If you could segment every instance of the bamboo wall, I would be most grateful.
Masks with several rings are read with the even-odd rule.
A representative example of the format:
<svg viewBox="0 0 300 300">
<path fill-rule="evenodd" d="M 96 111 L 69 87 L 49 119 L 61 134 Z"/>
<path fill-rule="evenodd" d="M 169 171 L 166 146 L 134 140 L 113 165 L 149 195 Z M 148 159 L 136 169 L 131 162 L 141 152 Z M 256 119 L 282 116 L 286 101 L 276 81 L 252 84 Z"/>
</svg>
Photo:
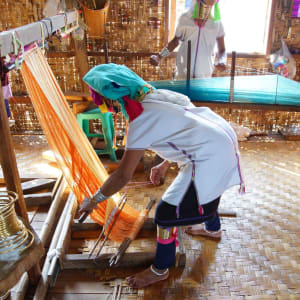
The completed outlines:
<svg viewBox="0 0 300 300">
<path fill-rule="evenodd" d="M 105 37 L 108 42 L 109 54 L 109 62 L 124 64 L 146 80 L 164 80 L 171 79 L 175 62 L 175 57 L 167 57 L 158 68 L 149 64 L 150 55 L 159 51 L 164 46 L 164 26 L 165 0 L 111 0 L 106 29 Z M 81 91 L 80 79 L 76 66 L 73 46 L 71 37 L 59 41 L 55 36 L 49 43 L 48 58 L 49 63 L 63 91 L 68 92 Z M 43 19 L 42 11 L 46 0 L 21 0 L 17 1 L 3 0 L 0 3 L 0 31 L 20 26 Z M 300 51 L 299 45 L 300 41 L 300 19 L 290 19 L 289 4 L 291 0 L 275 0 L 275 11 L 273 27 L 271 33 L 272 53 L 281 47 L 280 38 L 284 37 L 291 50 L 295 52 Z M 24 117 L 24 112 L 30 111 L 30 104 L 17 104 L 10 100 L 14 117 L 24 120 L 14 127 L 15 131 L 19 131 L 27 127 L 28 131 L 35 130 L 35 125 L 39 123 L 33 119 L 34 113 L 28 112 Z M 104 53 L 104 39 L 90 39 L 87 34 L 85 39 L 88 55 L 88 63 L 90 68 L 94 66 L 105 62 Z M 238 57 L 236 63 L 240 68 L 249 70 L 242 74 L 252 74 L 251 68 L 260 72 L 271 71 L 268 57 Z M 18 71 L 14 71 L 9 73 L 14 95 L 26 95 L 26 90 L 21 77 Z M 300 81 L 300 54 L 295 56 L 298 69 L 296 80 Z M 255 130 L 261 128 L 260 122 L 249 122 Z M 228 73 L 215 73 L 214 76 L 228 76 Z M 269 121 L 267 128 L 273 128 Z M 274 119 L 283 119 L 279 116 Z M 232 63 L 229 58 L 228 64 Z"/>
<path fill-rule="evenodd" d="M 146 80 L 160 80 L 171 79 L 175 61 L 172 57 L 165 60 L 159 68 L 150 65 L 149 58 L 151 54 L 159 51 L 164 46 L 164 0 L 133 0 L 129 1 L 111 0 L 106 29 L 106 36 L 110 53 L 116 53 L 108 58 L 110 62 L 125 64 Z M 297 74 L 295 79 L 300 81 L 300 19 L 290 18 L 289 1 L 281 0 L 275 0 L 275 7 L 274 24 L 271 34 L 272 53 L 280 47 L 280 38 L 284 37 L 292 52 L 299 53 L 294 56 L 297 62 Z M 18 1 L 2 0 L 0 4 L 0 30 L 21 26 L 39 20 L 43 18 L 42 11 L 46 0 L 28 0 Z M 51 56 L 49 62 L 64 91 L 80 91 L 80 86 L 77 71 L 73 57 L 63 56 L 58 58 Z M 239 60 L 239 64 L 250 69 L 265 70 L 271 70 L 268 57 L 247 57 Z M 51 52 L 72 51 L 71 38 L 63 39 L 61 42 L 54 38 L 49 45 Z M 104 41 L 92 39 L 86 37 L 87 50 L 92 53 L 98 52 L 103 53 L 104 49 Z M 18 74 L 12 74 L 13 91 L 16 95 L 27 94 Z M 89 56 L 89 67 L 104 62 L 104 55 Z M 217 73 L 213 76 L 229 75 Z"/>
</svg>

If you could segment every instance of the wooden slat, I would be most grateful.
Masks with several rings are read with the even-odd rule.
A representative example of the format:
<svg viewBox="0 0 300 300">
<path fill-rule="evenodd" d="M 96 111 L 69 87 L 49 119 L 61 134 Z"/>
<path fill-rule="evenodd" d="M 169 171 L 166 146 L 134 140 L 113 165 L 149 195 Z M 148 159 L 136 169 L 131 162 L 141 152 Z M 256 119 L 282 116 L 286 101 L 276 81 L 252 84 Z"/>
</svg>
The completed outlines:
<svg viewBox="0 0 300 300">
<path fill-rule="evenodd" d="M 27 207 L 29 207 L 43 205 L 51 203 L 52 199 L 52 192 L 47 192 L 49 193 L 30 194 L 24 195 L 24 197 Z"/>
<path fill-rule="evenodd" d="M 72 104 L 72 109 L 74 114 L 76 115 L 85 111 L 89 105 L 90 103 L 87 101 L 80 101 L 82 102 L 77 102 Z"/>
<path fill-rule="evenodd" d="M 101 255 L 95 260 L 92 258 L 88 259 L 88 254 L 69 254 L 64 257 L 62 269 L 104 269 L 109 268 L 109 259 L 111 258 L 111 254 L 105 254 Z M 121 261 L 118 266 L 118 268 L 131 268 L 143 266 L 149 266 L 154 260 L 155 256 L 155 252 L 135 252 L 133 253 L 125 253 Z"/>
<path fill-rule="evenodd" d="M 54 179 L 40 178 L 42 179 L 37 179 L 25 182 L 21 184 L 22 188 L 24 194 L 28 194 L 40 191 L 43 189 L 45 189 L 52 188 L 55 184 L 56 180 Z"/>
<path fill-rule="evenodd" d="M 73 223 L 71 227 L 72 233 L 79 232 L 84 232 L 91 231 L 89 232 L 96 231 L 94 232 L 101 231 L 103 227 L 96 223 L 90 223 L 86 222 L 88 223 Z M 143 231 L 151 231 L 156 232 L 156 226 L 154 223 L 154 219 L 152 218 L 148 218 L 145 222 L 141 229 L 141 233 Z M 226 209 L 222 209 L 222 208 L 218 210 L 220 217 L 235 217 L 237 216 L 236 212 Z"/>
</svg>

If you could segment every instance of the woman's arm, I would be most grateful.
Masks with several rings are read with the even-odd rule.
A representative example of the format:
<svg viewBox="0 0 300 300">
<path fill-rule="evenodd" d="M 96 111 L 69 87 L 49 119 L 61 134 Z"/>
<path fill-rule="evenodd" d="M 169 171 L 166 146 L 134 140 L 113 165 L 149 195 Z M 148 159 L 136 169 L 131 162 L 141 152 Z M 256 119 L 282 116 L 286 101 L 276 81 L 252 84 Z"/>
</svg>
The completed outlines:
<svg viewBox="0 0 300 300">
<path fill-rule="evenodd" d="M 137 166 L 144 153 L 144 150 L 126 150 L 123 156 L 119 166 L 117 170 L 112 173 L 109 177 L 104 183 L 102 187 L 91 197 L 85 197 L 82 203 L 82 206 L 79 212 L 82 213 L 86 212 L 90 212 L 97 207 L 97 204 L 102 202 L 123 188 L 128 182 L 132 177 Z"/>
<path fill-rule="evenodd" d="M 222 71 L 226 70 L 227 56 L 225 45 L 224 35 L 223 37 L 217 38 L 217 44 L 218 52 L 217 57 L 218 61 L 216 65 L 216 66 L 218 69 L 218 70 Z"/>
<path fill-rule="evenodd" d="M 164 47 L 158 55 L 152 55 L 150 58 L 150 63 L 156 66 L 159 65 L 160 62 L 162 58 L 166 57 L 171 54 L 174 50 L 179 44 L 179 38 L 175 36 L 168 44 L 166 47 Z"/>
</svg>

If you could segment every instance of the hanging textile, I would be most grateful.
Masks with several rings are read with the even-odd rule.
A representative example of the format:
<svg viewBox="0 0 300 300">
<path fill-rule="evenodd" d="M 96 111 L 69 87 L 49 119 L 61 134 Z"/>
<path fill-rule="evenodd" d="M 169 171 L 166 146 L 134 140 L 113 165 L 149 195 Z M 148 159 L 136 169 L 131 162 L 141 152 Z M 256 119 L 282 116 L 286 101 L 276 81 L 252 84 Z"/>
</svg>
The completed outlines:
<svg viewBox="0 0 300 300">
<path fill-rule="evenodd" d="M 79 126 L 73 113 L 69 107 L 61 89 L 58 84 L 52 71 L 40 49 L 36 47 L 25 54 L 21 70 L 24 81 L 39 121 L 47 139 L 50 148 L 54 153 L 56 160 L 62 171 L 70 187 L 76 196 L 80 204 L 85 196 L 92 196 L 100 186 L 104 183 L 108 176 L 106 171 L 87 138 Z M 125 205 L 110 236 L 113 240 L 120 241 L 130 233 L 139 214 L 139 212 L 128 205 Z M 119 200 L 121 195 L 117 194 L 97 206 L 99 207 L 90 215 L 93 220 L 101 225 L 104 224 L 111 211 Z"/>
</svg>

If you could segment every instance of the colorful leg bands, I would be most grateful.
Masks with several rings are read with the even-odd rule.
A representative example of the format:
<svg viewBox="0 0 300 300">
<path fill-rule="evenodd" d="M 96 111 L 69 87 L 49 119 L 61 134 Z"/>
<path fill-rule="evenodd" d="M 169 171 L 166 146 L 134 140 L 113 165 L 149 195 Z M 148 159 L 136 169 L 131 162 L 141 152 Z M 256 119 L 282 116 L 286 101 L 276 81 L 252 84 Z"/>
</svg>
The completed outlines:
<svg viewBox="0 0 300 300">
<path fill-rule="evenodd" d="M 156 255 L 154 265 L 157 269 L 165 269 L 170 267 L 175 263 L 176 255 L 176 250 L 175 237 L 173 227 L 169 228 L 165 228 L 158 226 L 157 227 L 157 242 Z"/>
</svg>

